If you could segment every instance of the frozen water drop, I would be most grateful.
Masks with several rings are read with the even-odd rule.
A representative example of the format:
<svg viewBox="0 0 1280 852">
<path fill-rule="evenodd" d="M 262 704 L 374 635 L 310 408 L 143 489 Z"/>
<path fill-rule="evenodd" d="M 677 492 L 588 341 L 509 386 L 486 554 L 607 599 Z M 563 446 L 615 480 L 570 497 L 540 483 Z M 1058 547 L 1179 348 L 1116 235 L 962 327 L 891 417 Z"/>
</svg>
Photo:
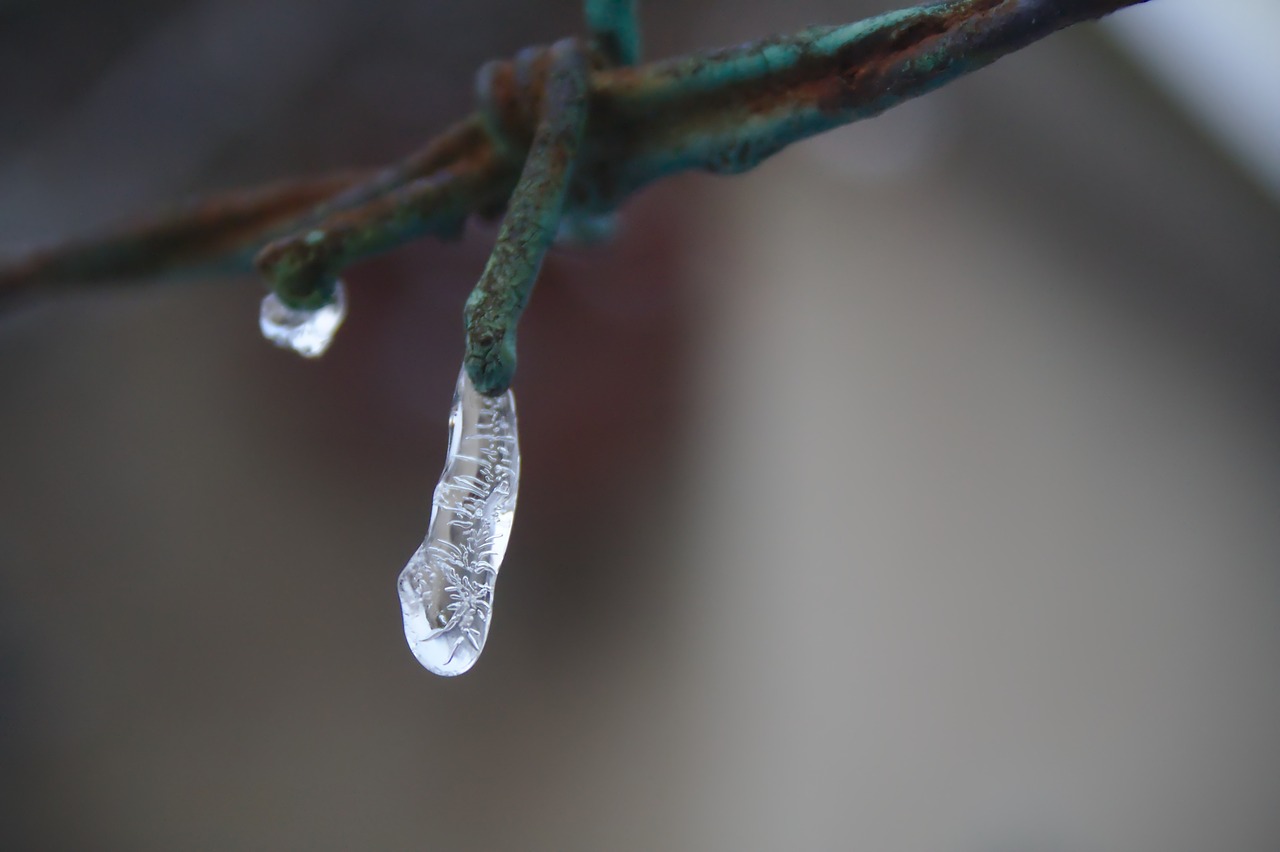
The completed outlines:
<svg viewBox="0 0 1280 852">
<path fill-rule="evenodd" d="M 453 677 L 470 669 L 481 654 L 489 631 L 495 582 L 506 551 L 516 506 L 520 463 L 514 395 L 510 390 L 498 397 L 485 397 L 474 388 L 464 368 L 458 377 L 449 424 L 449 446 L 444 470 L 435 491 L 427 535 L 399 576 L 398 585 L 407 642 L 418 661 L 432 673 Z"/>
<path fill-rule="evenodd" d="M 342 282 L 338 280 L 335 284 L 332 300 L 328 304 L 313 310 L 291 308 L 283 303 L 273 292 L 262 299 L 260 314 L 260 329 L 265 338 L 281 348 L 288 348 L 307 358 L 319 357 L 327 350 L 346 315 L 346 295 Z"/>
</svg>

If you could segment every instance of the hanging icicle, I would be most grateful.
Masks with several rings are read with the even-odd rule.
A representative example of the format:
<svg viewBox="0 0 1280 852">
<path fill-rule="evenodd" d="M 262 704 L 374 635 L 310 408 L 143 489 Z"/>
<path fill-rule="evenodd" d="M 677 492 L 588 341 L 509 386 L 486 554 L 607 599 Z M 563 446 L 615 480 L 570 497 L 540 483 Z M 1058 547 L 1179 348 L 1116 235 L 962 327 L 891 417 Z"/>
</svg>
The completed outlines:
<svg viewBox="0 0 1280 852">
<path fill-rule="evenodd" d="M 445 467 L 435 491 L 427 536 L 399 576 L 398 586 L 406 638 L 414 655 L 423 666 L 437 675 L 454 676 L 471 669 L 483 650 L 490 626 L 495 581 L 506 551 L 516 508 L 520 462 L 514 394 L 509 390 L 494 398 L 478 393 L 464 368 L 458 377 L 449 424 L 449 444 Z"/>
</svg>

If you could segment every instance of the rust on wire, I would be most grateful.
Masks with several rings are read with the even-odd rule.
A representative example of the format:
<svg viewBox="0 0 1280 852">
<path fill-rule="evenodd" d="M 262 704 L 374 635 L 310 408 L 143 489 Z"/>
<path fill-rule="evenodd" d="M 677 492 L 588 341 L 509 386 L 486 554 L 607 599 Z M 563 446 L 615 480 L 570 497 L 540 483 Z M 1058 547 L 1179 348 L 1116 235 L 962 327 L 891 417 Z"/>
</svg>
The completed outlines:
<svg viewBox="0 0 1280 852">
<path fill-rule="evenodd" d="M 347 172 L 327 176 L 276 182 L 256 188 L 226 192 L 191 201 L 162 213 L 133 222 L 94 238 L 71 242 L 30 254 L 0 269 L 0 303 L 16 297 L 37 294 L 52 287 L 155 276 L 182 270 L 245 268 L 249 259 L 245 253 L 266 235 L 280 230 L 368 176 L 365 172 Z"/>
</svg>

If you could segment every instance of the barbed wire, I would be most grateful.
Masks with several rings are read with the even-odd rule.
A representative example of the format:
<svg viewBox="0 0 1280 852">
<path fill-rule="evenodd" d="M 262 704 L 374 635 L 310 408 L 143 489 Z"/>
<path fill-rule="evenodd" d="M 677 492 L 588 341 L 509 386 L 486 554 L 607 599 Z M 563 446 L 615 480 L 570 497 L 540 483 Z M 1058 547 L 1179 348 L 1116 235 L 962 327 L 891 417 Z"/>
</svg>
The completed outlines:
<svg viewBox="0 0 1280 852">
<path fill-rule="evenodd" d="M 466 368 L 476 388 L 488 396 L 503 393 L 514 376 L 516 329 L 546 252 L 561 227 L 613 214 L 638 188 L 688 169 L 739 174 L 796 141 L 878 113 L 930 91 L 1064 28 L 1147 0 L 956 0 L 898 10 L 847 25 L 814 27 L 800 32 L 642 65 L 635 0 L 585 0 L 587 35 L 520 52 L 515 58 L 487 63 L 478 73 L 479 108 L 400 162 L 379 171 L 343 172 L 210 196 L 96 237 L 50 247 L 0 265 L 0 304 L 69 288 L 188 272 L 259 270 L 281 303 L 294 310 L 318 310 L 332 301 L 338 276 L 347 266 L 420 237 L 457 238 L 469 217 L 504 218 L 493 253 L 466 306 Z"/>
</svg>

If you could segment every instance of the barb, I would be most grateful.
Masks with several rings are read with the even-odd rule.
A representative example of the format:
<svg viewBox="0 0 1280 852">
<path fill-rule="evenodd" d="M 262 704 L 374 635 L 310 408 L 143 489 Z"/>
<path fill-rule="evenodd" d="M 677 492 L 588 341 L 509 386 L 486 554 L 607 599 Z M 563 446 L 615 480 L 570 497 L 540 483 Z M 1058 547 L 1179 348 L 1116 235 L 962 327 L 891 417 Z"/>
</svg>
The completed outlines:
<svg viewBox="0 0 1280 852">
<path fill-rule="evenodd" d="M 1146 0 L 950 0 L 901 10 L 843 26 L 817 27 L 740 46 L 643 65 L 633 0 L 585 0 L 593 70 L 585 72 L 584 109 L 568 106 L 563 48 L 529 48 L 510 61 L 488 63 L 477 76 L 481 108 L 399 165 L 372 175 L 336 175 L 219 196 L 167 216 L 95 240 L 61 246 L 0 266 L 0 301 L 66 284 L 167 272 L 217 262 L 238 270 L 251 249 L 268 243 L 255 260 L 281 301 L 293 308 L 318 308 L 330 298 L 334 279 L 344 266 L 426 234 L 454 237 L 471 214 L 494 215 L 509 201 L 512 208 L 481 286 L 468 305 L 468 327 L 475 332 L 468 355 L 473 381 L 489 395 L 503 392 L 515 357 L 495 354 L 514 329 L 545 247 L 546 234 L 560 216 L 573 220 L 609 214 L 643 186 L 677 172 L 695 169 L 727 174 L 742 173 L 793 142 L 878 113 L 945 84 L 1072 24 L 1090 20 Z M 553 115 L 563 122 L 552 157 L 543 134 Z M 550 184 L 533 193 L 518 176 L 533 177 L 534 160 Z M 559 137 L 585 113 L 580 142 Z M 497 336 L 482 346 L 482 325 Z"/>
<path fill-rule="evenodd" d="M 549 76 L 542 114 L 518 183 L 513 192 L 495 247 L 479 282 L 466 303 L 467 350 L 464 363 L 473 384 L 482 394 L 493 396 L 505 392 L 514 374 L 516 358 L 516 325 L 526 305 L 545 254 L 555 237 L 587 118 L 587 55 L 577 41 L 570 38 L 551 47 Z"/>
</svg>

